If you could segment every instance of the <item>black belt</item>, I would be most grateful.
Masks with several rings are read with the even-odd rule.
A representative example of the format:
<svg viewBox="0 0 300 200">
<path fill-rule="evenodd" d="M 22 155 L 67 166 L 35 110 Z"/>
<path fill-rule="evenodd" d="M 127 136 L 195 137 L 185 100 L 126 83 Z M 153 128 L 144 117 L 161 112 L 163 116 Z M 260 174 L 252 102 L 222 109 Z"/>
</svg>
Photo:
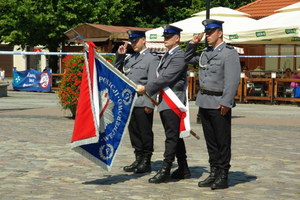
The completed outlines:
<svg viewBox="0 0 300 200">
<path fill-rule="evenodd" d="M 223 95 L 223 91 L 216 91 L 208 90 L 204 88 L 199 87 L 201 88 L 199 90 L 201 94 L 204 94 L 216 96 L 222 96 Z"/>
<path fill-rule="evenodd" d="M 174 92 L 179 91 L 184 91 L 184 90 L 183 86 L 175 86 L 170 89 Z"/>
</svg>

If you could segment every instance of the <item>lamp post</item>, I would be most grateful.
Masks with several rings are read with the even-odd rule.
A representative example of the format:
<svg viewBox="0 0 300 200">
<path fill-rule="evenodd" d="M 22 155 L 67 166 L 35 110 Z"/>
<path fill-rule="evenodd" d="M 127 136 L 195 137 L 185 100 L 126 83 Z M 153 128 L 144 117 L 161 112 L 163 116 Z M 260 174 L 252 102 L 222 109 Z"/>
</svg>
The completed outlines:
<svg viewBox="0 0 300 200">
<path fill-rule="evenodd" d="M 210 0 L 206 0 L 206 19 L 209 19 L 210 17 Z M 197 117 L 197 124 L 201 124 L 201 117 L 200 112 L 200 108 L 199 106 Z M 205 39 L 205 42 L 207 48 L 208 46 L 207 39 Z"/>
<path fill-rule="evenodd" d="M 210 0 L 207 0 L 206 3 L 206 19 L 209 19 L 210 17 Z M 208 44 L 206 38 L 205 41 L 206 47 L 208 47 Z"/>
</svg>

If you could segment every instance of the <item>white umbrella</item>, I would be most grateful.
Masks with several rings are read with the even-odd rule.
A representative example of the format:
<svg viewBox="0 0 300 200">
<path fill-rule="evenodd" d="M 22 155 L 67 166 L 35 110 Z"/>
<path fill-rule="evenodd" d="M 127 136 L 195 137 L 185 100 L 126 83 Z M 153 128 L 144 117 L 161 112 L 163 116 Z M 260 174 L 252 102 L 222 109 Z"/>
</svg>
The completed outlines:
<svg viewBox="0 0 300 200">
<path fill-rule="evenodd" d="M 300 9 L 300 2 L 293 4 L 282 8 L 274 11 L 275 12 L 286 12 L 298 10 Z"/>
<path fill-rule="evenodd" d="M 256 20 L 255 20 L 246 16 L 249 14 L 243 13 L 238 11 L 223 7 L 216 7 L 210 9 L 210 18 L 213 19 L 224 21 L 223 28 L 223 32 L 226 36 L 227 32 L 237 31 L 241 31 L 255 24 Z M 203 11 L 192 15 L 193 17 L 170 24 L 183 29 L 181 36 L 181 41 L 184 42 L 192 39 L 193 35 L 200 33 L 204 31 L 204 27 L 201 22 L 206 19 L 206 11 Z M 162 42 L 165 40 L 162 36 L 164 28 L 160 27 L 146 32 L 147 42 Z M 230 42 L 229 40 L 225 40 L 226 42 Z"/>
<path fill-rule="evenodd" d="M 248 30 L 240 31 L 235 32 L 233 31 L 226 36 L 228 40 L 232 40 L 232 43 L 247 43 L 252 42 L 250 43 L 265 44 L 295 44 L 299 43 L 300 39 L 300 23 L 298 19 L 300 18 L 300 1 L 299 3 L 293 4 L 275 11 L 274 10 L 275 14 L 263 18 L 258 20 L 257 21 L 255 28 L 249 26 Z"/>
</svg>

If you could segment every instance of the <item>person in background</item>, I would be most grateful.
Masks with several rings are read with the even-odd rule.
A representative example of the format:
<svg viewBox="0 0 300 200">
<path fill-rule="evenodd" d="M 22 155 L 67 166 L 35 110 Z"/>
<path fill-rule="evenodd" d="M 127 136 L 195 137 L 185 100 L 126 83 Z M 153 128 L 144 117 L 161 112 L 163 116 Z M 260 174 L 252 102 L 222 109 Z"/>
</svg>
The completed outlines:
<svg viewBox="0 0 300 200">
<path fill-rule="evenodd" d="M 254 87 L 254 84 L 252 82 L 248 81 L 247 82 L 247 95 L 250 96 Z M 248 79 L 249 77 L 248 68 L 245 64 L 242 68 L 242 71 L 245 75 L 245 79 Z M 249 103 L 247 102 L 249 101 L 245 100 L 246 103 Z"/>
<path fill-rule="evenodd" d="M 188 100 L 186 95 L 187 79 L 187 72 L 188 66 L 184 60 L 184 51 L 179 47 L 181 29 L 177 27 L 169 25 L 163 25 L 164 33 L 163 31 L 164 43 L 168 50 L 162 59 L 157 69 L 158 77 L 153 81 L 149 82 L 144 86 L 138 85 L 137 93 L 142 94 L 146 93 L 152 95 L 164 89 L 168 90 L 169 94 L 163 93 L 159 94 L 159 101 L 158 110 L 165 132 L 166 139 L 165 144 L 164 158 L 161 169 L 158 172 L 154 177 L 149 179 L 149 183 L 160 183 L 169 182 L 171 178 L 176 179 L 186 179 L 192 177 L 188 167 L 185 144 L 183 138 L 180 138 L 180 118 L 176 113 L 177 109 L 173 110 L 173 104 L 177 105 L 176 102 L 180 102 L 185 105 Z M 173 172 L 171 177 L 170 173 L 172 165 L 175 159 L 175 155 L 178 163 L 178 169 Z M 168 94 L 172 95 L 172 98 L 169 98 Z"/>
<path fill-rule="evenodd" d="M 128 127 L 130 139 L 135 155 L 135 161 L 130 165 L 123 168 L 127 172 L 144 173 L 151 172 L 151 158 L 154 150 L 153 145 L 154 141 L 154 137 L 152 129 L 153 123 L 153 116 L 154 104 L 144 96 L 139 96 L 135 104 Z M 127 46 L 127 42 L 119 47 L 114 62 L 114 66 L 117 68 L 136 84 L 144 85 L 156 78 L 156 69 L 159 63 L 159 58 L 151 52 L 146 46 L 145 31 L 135 30 L 129 30 L 127 32 L 129 36 L 129 41 L 135 53 L 126 58 Z M 152 98 L 156 99 L 156 95 L 154 92 Z"/>
<path fill-rule="evenodd" d="M 293 79 L 294 75 L 293 75 L 291 70 L 290 68 L 286 68 L 285 72 L 281 77 L 281 79 Z M 288 90 L 289 89 L 291 82 L 278 82 L 278 87 L 284 89 L 282 90 L 286 90 L 288 86 Z"/>
<path fill-rule="evenodd" d="M 290 88 L 300 87 L 299 86 L 300 84 L 297 82 L 291 82 L 290 84 Z M 292 78 L 295 79 L 300 79 L 300 68 L 298 68 L 296 72 L 296 75 Z"/>
<path fill-rule="evenodd" d="M 258 75 L 257 74 L 255 78 L 265 78 L 265 73 L 263 72 L 259 72 Z M 263 66 L 256 66 L 258 67 L 253 70 L 255 71 L 264 71 L 264 70 Z"/>
<path fill-rule="evenodd" d="M 240 63 L 241 67 L 241 72 L 245 73 L 245 78 L 248 78 L 248 67 L 245 63 L 245 61 L 241 61 Z"/>
<path fill-rule="evenodd" d="M 296 75 L 292 78 L 296 79 L 300 79 L 300 68 L 298 68 L 296 72 Z"/>
<path fill-rule="evenodd" d="M 211 19 L 206 19 L 201 23 L 204 25 L 207 42 L 209 46 L 203 50 L 202 54 L 195 53 L 197 49 L 198 44 L 202 39 L 204 33 L 194 36 L 187 44 L 185 55 L 185 62 L 193 64 L 199 63 L 199 84 L 200 88 L 197 96 L 196 103 L 200 108 L 200 110 L 202 125 L 209 157 L 210 171 L 210 175 L 204 180 L 198 183 L 198 187 L 211 187 L 211 189 L 221 189 L 228 188 L 228 173 L 230 168 L 231 152 L 231 109 L 235 106 L 235 102 L 234 98 L 236 94 L 240 79 L 241 66 L 239 60 L 239 55 L 233 47 L 226 44 L 223 40 L 223 31 L 222 27 L 223 21 Z"/>
<path fill-rule="evenodd" d="M 248 78 L 248 68 L 245 64 L 242 68 L 242 72 L 245 74 L 245 78 Z"/>
<path fill-rule="evenodd" d="M 294 77 L 292 73 L 290 68 L 288 68 L 285 70 L 285 75 L 284 73 L 281 77 L 281 79 L 292 79 Z"/>
</svg>

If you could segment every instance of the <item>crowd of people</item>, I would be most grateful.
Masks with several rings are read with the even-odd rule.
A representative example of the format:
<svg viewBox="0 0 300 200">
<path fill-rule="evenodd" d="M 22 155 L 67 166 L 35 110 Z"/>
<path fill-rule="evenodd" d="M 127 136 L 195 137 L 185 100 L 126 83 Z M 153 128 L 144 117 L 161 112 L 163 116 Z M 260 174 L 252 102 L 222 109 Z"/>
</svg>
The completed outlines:
<svg viewBox="0 0 300 200">
<path fill-rule="evenodd" d="M 173 179 L 187 179 L 192 176 L 188 166 L 188 160 L 184 140 L 181 134 L 181 130 L 183 115 L 178 108 L 187 105 L 188 99 L 186 94 L 187 86 L 187 76 L 188 64 L 199 64 L 199 91 L 197 96 L 196 103 L 199 107 L 209 159 L 210 175 L 198 183 L 198 187 L 209 187 L 213 189 L 221 189 L 228 188 L 228 173 L 230 168 L 231 152 L 231 110 L 235 105 L 234 99 L 239 83 L 241 69 L 238 54 L 232 46 L 226 44 L 223 40 L 223 21 L 208 19 L 203 21 L 204 31 L 187 42 L 187 48 L 185 52 L 179 47 L 181 29 L 167 24 L 162 26 L 165 46 L 168 50 L 160 60 L 146 48 L 145 32 L 134 30 L 128 31 L 129 41 L 135 53 L 126 57 L 127 47 L 127 42 L 118 49 L 114 65 L 137 85 L 138 99 L 135 104 L 128 128 L 135 159 L 133 163 L 123 168 L 125 172 L 144 173 L 152 172 L 151 163 L 151 156 L 153 152 L 153 134 L 152 129 L 154 105 L 143 95 L 146 95 L 158 100 L 158 111 L 163 125 L 165 137 L 165 147 L 161 169 L 153 177 L 148 180 L 149 183 L 165 183 Z M 196 49 L 205 34 L 208 46 L 200 53 L 196 53 Z M 179 167 L 171 174 L 171 167 L 176 158 Z"/>
<path fill-rule="evenodd" d="M 278 87 L 279 91 L 282 91 L 282 93 L 285 93 L 285 91 L 289 91 L 289 93 L 292 93 L 294 89 L 295 88 L 300 86 L 300 83 L 292 81 L 293 82 L 278 82 Z M 282 74 L 277 78 L 286 79 L 300 79 L 300 67 L 299 69 L 298 67 L 296 71 L 292 71 L 290 68 L 286 68 L 283 74 Z M 264 78 L 264 76 L 262 75 L 257 75 L 257 73 L 253 73 L 256 75 L 254 76 L 250 74 L 248 66 L 247 66 L 244 61 L 241 61 L 241 72 L 245 75 L 243 76 L 245 79 L 252 78 Z M 247 81 L 247 95 L 250 96 L 251 96 L 254 88 L 255 88 L 255 84 L 250 81 Z M 260 71 L 264 69 L 260 66 L 259 65 L 256 69 L 252 70 L 252 72 L 256 72 L 258 70 Z M 266 89 L 268 86 L 268 82 L 266 82 L 265 85 Z"/>
</svg>

